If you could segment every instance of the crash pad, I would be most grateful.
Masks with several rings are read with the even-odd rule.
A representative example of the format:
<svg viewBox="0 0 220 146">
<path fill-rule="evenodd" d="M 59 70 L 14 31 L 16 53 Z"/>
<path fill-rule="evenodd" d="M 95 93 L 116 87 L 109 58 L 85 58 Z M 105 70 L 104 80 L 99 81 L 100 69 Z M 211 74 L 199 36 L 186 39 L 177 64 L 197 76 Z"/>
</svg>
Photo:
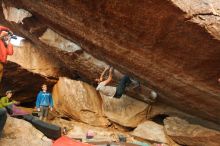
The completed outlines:
<svg viewBox="0 0 220 146">
<path fill-rule="evenodd" d="M 84 143 L 76 141 L 72 139 L 65 136 L 63 136 L 61 137 L 55 141 L 54 142 L 52 146 L 95 146 L 93 145 Z"/>
<path fill-rule="evenodd" d="M 5 108 L 0 108 L 0 137 L 1 139 L 2 132 L 7 119 L 7 112 Z"/>
<path fill-rule="evenodd" d="M 29 114 L 29 113 L 23 110 L 18 108 L 16 105 L 12 104 L 8 105 L 6 108 L 8 113 L 12 116 L 17 117 L 15 116 L 20 116 Z"/>
</svg>

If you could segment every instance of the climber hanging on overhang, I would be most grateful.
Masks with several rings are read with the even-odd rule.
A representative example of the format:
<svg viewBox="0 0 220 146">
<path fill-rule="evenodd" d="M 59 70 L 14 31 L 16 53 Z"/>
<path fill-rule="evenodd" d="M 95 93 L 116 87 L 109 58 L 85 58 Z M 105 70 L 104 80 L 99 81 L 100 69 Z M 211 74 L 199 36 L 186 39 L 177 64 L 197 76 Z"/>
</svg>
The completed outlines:
<svg viewBox="0 0 220 146">
<path fill-rule="evenodd" d="M 3 73 L 3 64 L 5 64 L 7 60 L 7 55 L 13 55 L 13 46 L 10 41 L 11 41 L 11 37 L 13 33 L 11 32 L 9 28 L 1 26 L 0 27 L 0 81 L 1 81 Z"/>
<path fill-rule="evenodd" d="M 94 80 L 98 83 L 98 85 L 96 89 L 97 90 L 101 92 L 103 94 L 110 97 L 119 98 L 124 94 L 126 90 L 133 90 L 137 92 L 141 95 L 140 90 L 140 83 L 139 81 L 131 80 L 129 76 L 126 75 L 122 77 L 122 78 L 119 83 L 117 87 L 108 86 L 108 85 L 112 80 L 113 73 L 113 69 L 114 68 L 106 67 L 102 73 L 100 77 L 100 78 Z M 155 102 L 156 99 L 158 95 L 157 94 L 154 90 L 150 89 L 147 90 L 149 90 L 149 94 L 148 95 L 150 98 L 148 99 L 144 98 L 146 102 L 152 103 Z M 105 81 L 104 79 L 104 75 L 109 69 L 109 74 L 107 79 Z M 142 96 L 146 96 L 147 95 L 142 95 Z"/>
<path fill-rule="evenodd" d="M 138 81 L 131 80 L 129 76 L 126 75 L 122 77 L 122 78 L 119 83 L 117 87 L 107 86 L 112 80 L 113 72 L 113 68 L 111 67 L 106 67 L 104 71 L 102 73 L 99 79 L 95 79 L 95 80 L 98 84 L 96 90 L 100 91 L 104 95 L 116 98 L 120 98 L 125 92 L 126 87 L 130 86 L 130 89 L 136 89 L 140 88 L 140 82 Z M 107 70 L 109 70 L 109 74 L 107 79 L 105 81 L 103 77 Z"/>
</svg>

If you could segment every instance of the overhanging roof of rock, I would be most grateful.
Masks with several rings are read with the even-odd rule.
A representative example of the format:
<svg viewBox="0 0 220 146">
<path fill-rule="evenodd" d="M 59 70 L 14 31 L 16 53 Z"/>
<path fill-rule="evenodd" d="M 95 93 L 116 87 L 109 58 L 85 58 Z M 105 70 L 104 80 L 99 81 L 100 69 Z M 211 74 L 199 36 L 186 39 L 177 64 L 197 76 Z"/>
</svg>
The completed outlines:
<svg viewBox="0 0 220 146">
<path fill-rule="evenodd" d="M 5 4 L 24 9 L 28 11 L 34 16 L 25 20 L 31 24 L 35 24 L 43 25 L 49 27 L 66 38 L 79 44 L 85 51 L 99 59 L 111 64 L 122 72 L 137 78 L 145 85 L 152 87 L 160 93 L 160 100 L 168 103 L 180 109 L 213 121 L 220 123 L 220 102 L 217 81 L 220 70 L 220 43 L 218 37 L 220 27 L 218 20 L 217 1 L 200 1 L 192 2 L 188 0 L 181 1 L 177 0 L 157 0 L 151 1 L 145 0 L 141 1 L 131 0 L 126 0 L 122 1 L 116 0 L 102 0 L 98 1 L 80 0 L 68 0 L 64 1 L 56 0 L 50 1 L 36 0 L 4 0 Z M 21 25 L 10 23 L 11 27 L 16 29 L 25 36 L 29 37 L 36 45 L 38 40 L 28 30 Z M 99 71 L 92 71 L 84 72 L 82 66 L 79 72 L 86 78 L 94 78 L 90 73 Z M 73 60 L 69 60 L 69 67 L 74 66 Z M 39 42 L 39 47 L 44 47 Z M 53 55 L 58 55 L 55 51 Z M 28 19 L 33 21 L 32 23 Z"/>
</svg>

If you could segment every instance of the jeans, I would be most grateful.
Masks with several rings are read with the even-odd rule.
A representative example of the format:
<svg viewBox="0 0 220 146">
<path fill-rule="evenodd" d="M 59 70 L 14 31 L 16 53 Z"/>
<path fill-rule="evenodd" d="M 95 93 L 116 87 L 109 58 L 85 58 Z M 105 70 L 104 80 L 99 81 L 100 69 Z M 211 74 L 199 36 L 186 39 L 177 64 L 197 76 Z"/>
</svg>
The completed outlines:
<svg viewBox="0 0 220 146">
<path fill-rule="evenodd" d="M 40 112 L 39 113 L 40 119 L 43 118 L 47 118 L 49 110 L 49 106 L 40 106 Z"/>
<path fill-rule="evenodd" d="M 124 76 L 123 77 L 120 81 L 117 87 L 116 88 L 116 92 L 114 96 L 116 98 L 120 98 L 125 92 L 126 85 L 127 87 L 130 83 L 131 84 L 132 81 L 130 80 L 129 76 L 126 75 Z"/>
</svg>

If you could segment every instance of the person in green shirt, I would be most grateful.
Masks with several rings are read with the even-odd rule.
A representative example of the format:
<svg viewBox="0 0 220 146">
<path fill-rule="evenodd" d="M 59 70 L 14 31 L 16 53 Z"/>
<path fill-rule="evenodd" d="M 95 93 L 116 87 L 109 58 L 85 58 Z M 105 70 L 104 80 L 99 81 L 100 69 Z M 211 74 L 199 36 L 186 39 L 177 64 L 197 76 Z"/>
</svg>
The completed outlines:
<svg viewBox="0 0 220 146">
<path fill-rule="evenodd" d="M 19 104 L 19 102 L 12 100 L 14 101 L 10 101 L 10 97 L 11 98 L 13 94 L 11 90 L 7 91 L 6 92 L 6 96 L 1 98 L 0 101 L 0 108 L 3 108 L 9 105 L 14 104 Z"/>
</svg>

